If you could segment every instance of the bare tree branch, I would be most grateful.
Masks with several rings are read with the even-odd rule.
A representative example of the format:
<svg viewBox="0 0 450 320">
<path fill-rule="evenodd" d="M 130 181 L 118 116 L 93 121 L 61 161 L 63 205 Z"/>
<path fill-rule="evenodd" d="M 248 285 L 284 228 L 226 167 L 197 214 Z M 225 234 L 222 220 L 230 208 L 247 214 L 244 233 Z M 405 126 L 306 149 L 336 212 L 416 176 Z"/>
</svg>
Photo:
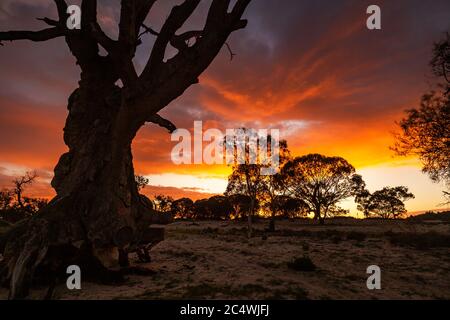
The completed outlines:
<svg viewBox="0 0 450 320">
<path fill-rule="evenodd" d="M 152 113 L 157 112 L 164 105 L 178 96 L 190 85 L 198 82 L 198 76 L 206 69 L 223 46 L 226 45 L 232 60 L 235 55 L 226 41 L 231 32 L 246 26 L 247 21 L 240 19 L 250 0 L 237 0 L 233 8 L 229 11 L 231 0 L 213 0 L 208 12 L 205 27 L 201 30 L 194 30 L 176 34 L 192 14 L 199 4 L 201 0 L 185 0 L 179 5 L 174 7 L 159 32 L 147 27 L 144 22 L 156 0 L 121 0 L 121 15 L 119 27 L 119 38 L 116 42 L 104 33 L 97 21 L 97 0 L 83 0 L 81 5 L 82 13 L 82 30 L 66 30 L 65 21 L 68 17 L 66 0 L 54 0 L 58 10 L 59 21 L 45 17 L 40 20 L 54 27 L 38 31 L 13 31 L 0 33 L 0 40 L 13 40 L 26 39 L 34 41 L 43 41 L 61 36 L 65 36 L 67 44 L 83 70 L 87 68 L 96 69 L 100 59 L 98 46 L 101 45 L 109 53 L 107 59 L 102 60 L 101 70 L 108 68 L 107 64 L 111 64 L 111 69 L 123 82 L 125 88 L 136 88 L 134 92 L 130 94 L 136 98 L 141 94 L 143 99 L 140 105 L 149 105 L 145 100 L 150 96 L 156 83 L 162 83 L 172 89 L 169 94 L 164 94 L 165 89 L 160 92 L 160 98 L 156 98 L 157 103 L 152 103 Z M 141 36 L 145 33 L 149 33 L 157 37 L 148 61 L 140 78 L 138 77 L 132 61 Z M 164 56 L 169 44 L 179 51 L 171 60 L 164 64 Z M 138 34 L 142 26 L 144 32 Z M 193 38 L 196 42 L 191 45 Z"/>
<path fill-rule="evenodd" d="M 135 24 L 136 30 L 135 34 L 138 34 L 140 29 L 143 25 L 146 18 L 151 9 L 156 2 L 156 0 L 138 0 L 137 3 L 137 9 L 136 20 Z"/>
<path fill-rule="evenodd" d="M 159 65 L 163 62 L 165 52 L 168 44 L 177 30 L 180 28 L 191 15 L 196 8 L 200 2 L 200 0 L 185 0 L 182 4 L 173 8 L 169 16 L 163 26 L 160 32 L 158 37 L 155 42 L 150 58 L 143 72 L 144 77 L 152 72 Z"/>
<path fill-rule="evenodd" d="M 142 24 L 143 29 L 144 27 L 144 31 L 139 34 L 138 37 L 139 38 L 141 38 L 144 34 L 149 33 L 155 36 L 158 36 L 159 34 L 159 33 L 155 31 L 150 27 L 146 26 L 143 22 Z"/>
<path fill-rule="evenodd" d="M 137 40 L 139 31 L 145 20 L 150 10 L 156 1 L 157 0 L 121 0 L 121 15 L 119 25 L 119 42 L 123 43 L 127 43 L 130 45 L 135 45 Z"/>
<path fill-rule="evenodd" d="M 249 4 L 250 4 L 251 0 L 238 0 L 233 9 L 231 13 L 231 14 L 234 18 L 239 20 L 241 16 L 242 16 Z"/>
<path fill-rule="evenodd" d="M 93 62 L 98 60 L 100 58 L 99 51 L 98 42 L 92 32 L 92 24 L 97 24 L 96 17 L 96 0 L 83 0 L 81 4 L 81 30 L 71 30 L 67 32 L 66 41 L 71 52 L 77 60 L 77 64 L 81 67 L 82 70 L 87 70 L 88 68 L 92 70 L 96 69 L 99 65 Z"/>
<path fill-rule="evenodd" d="M 138 37 L 139 30 L 154 3 L 157 2 L 154 0 L 121 0 L 121 15 L 119 25 L 119 30 L 118 47 L 120 47 L 120 52 L 114 52 L 113 58 L 120 66 L 119 70 L 123 76 L 124 84 L 130 87 L 134 87 L 138 79 L 137 73 L 132 62 L 135 55 L 137 45 L 140 43 Z"/>
<path fill-rule="evenodd" d="M 198 77 L 212 62 L 226 42 L 229 36 L 233 31 L 245 27 L 247 21 L 240 18 L 250 0 L 238 0 L 232 10 L 228 12 L 229 0 L 213 0 L 210 8 L 205 26 L 202 32 L 197 34 L 197 42 L 192 46 L 176 44 L 180 52 L 164 64 L 162 61 L 167 45 L 172 39 L 176 32 L 188 18 L 187 12 L 183 12 L 183 19 L 174 19 L 174 12 L 180 14 L 174 9 L 162 29 L 157 39 L 150 59 L 141 76 L 143 89 L 145 92 L 138 107 L 141 112 L 149 114 L 155 113 L 182 94 L 189 86 L 198 82 Z M 156 98 L 153 94 L 155 83 L 159 86 L 170 88 L 172 90 L 161 90 Z M 191 15 L 195 6 L 188 8 Z M 187 1 L 182 4 L 187 5 Z"/>
<path fill-rule="evenodd" d="M 67 4 L 65 0 L 54 0 L 55 4 L 56 4 L 59 18 L 60 22 L 61 22 L 65 21 L 68 16 L 67 11 Z"/>
<path fill-rule="evenodd" d="M 43 18 L 37 18 L 37 20 L 42 21 L 47 24 L 51 26 L 58 26 L 60 25 L 60 21 L 58 21 L 45 17 Z"/>
<path fill-rule="evenodd" d="M 108 37 L 102 30 L 100 26 L 96 21 L 91 24 L 91 34 L 96 41 L 108 52 L 112 62 L 114 63 L 112 67 L 116 70 L 123 82 L 126 87 L 134 87 L 138 78 L 137 74 L 132 61 L 134 54 L 135 49 L 135 45 L 128 46 L 123 43 L 119 43 L 119 41 L 115 41 Z"/>
<path fill-rule="evenodd" d="M 227 16 L 228 9 L 230 2 L 229 0 L 214 0 L 212 3 L 208 13 L 205 29 L 205 32 L 209 32 L 209 27 L 213 28 L 213 27 L 218 25 L 223 24 Z"/>
<path fill-rule="evenodd" d="M 38 177 L 36 172 L 34 171 L 32 172 L 28 172 L 23 176 L 19 178 L 14 179 L 13 182 L 14 186 L 15 186 L 13 191 L 16 197 L 16 200 L 18 204 L 19 204 L 21 208 L 24 208 L 23 199 L 23 191 L 25 186 L 28 185 L 32 184 L 37 177 Z"/>
<path fill-rule="evenodd" d="M 0 32 L 0 41 L 28 40 L 36 42 L 46 41 L 52 39 L 66 35 L 63 29 L 56 27 L 52 27 L 54 28 L 49 28 L 38 31 L 14 31 Z"/>
<path fill-rule="evenodd" d="M 67 6 L 64 0 L 54 0 L 58 10 L 59 21 L 54 20 L 46 17 L 37 19 L 44 22 L 53 27 L 37 31 L 12 31 L 0 32 L 0 40 L 0 45 L 3 45 L 1 41 L 30 40 L 30 41 L 39 42 L 45 41 L 66 35 L 65 29 L 62 27 L 62 23 L 67 15 L 66 12 Z"/>
<path fill-rule="evenodd" d="M 121 0 L 121 12 L 119 26 L 119 43 L 124 46 L 128 47 L 129 49 L 136 46 L 135 45 L 137 37 L 136 30 L 138 29 L 135 24 L 136 23 L 137 7 L 136 9 L 137 1 L 135 0 Z"/>
<path fill-rule="evenodd" d="M 178 129 L 176 127 L 171 121 L 170 121 L 164 118 L 157 114 L 153 114 L 147 121 L 153 123 L 154 123 L 160 126 L 161 127 L 165 128 L 171 133 Z"/>
<path fill-rule="evenodd" d="M 226 42 L 225 44 L 228 51 L 229 51 L 230 55 L 230 61 L 232 61 L 234 57 L 235 56 L 236 56 L 235 52 L 234 54 L 229 44 Z"/>
<path fill-rule="evenodd" d="M 114 50 L 117 42 L 108 37 L 103 31 L 100 26 L 97 22 L 92 22 L 90 26 L 91 32 L 92 35 L 99 44 L 111 54 Z"/>
<path fill-rule="evenodd" d="M 184 50 L 188 47 L 188 43 L 190 39 L 195 38 L 197 41 L 201 36 L 203 32 L 202 30 L 194 31 L 189 31 L 179 35 L 174 35 L 170 41 L 170 43 L 172 46 L 180 51 Z"/>
<path fill-rule="evenodd" d="M 89 29 L 91 24 L 97 22 L 97 0 L 83 0 L 81 6 L 81 27 L 84 28 Z"/>
</svg>

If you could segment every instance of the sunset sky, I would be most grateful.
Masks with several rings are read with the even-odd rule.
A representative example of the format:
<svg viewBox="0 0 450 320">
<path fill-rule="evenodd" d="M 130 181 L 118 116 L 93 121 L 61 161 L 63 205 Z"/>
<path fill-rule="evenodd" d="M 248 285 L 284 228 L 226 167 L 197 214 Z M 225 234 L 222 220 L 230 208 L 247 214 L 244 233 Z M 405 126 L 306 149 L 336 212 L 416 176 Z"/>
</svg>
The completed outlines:
<svg viewBox="0 0 450 320">
<path fill-rule="evenodd" d="M 434 184 L 420 170 L 418 160 L 395 157 L 389 149 L 393 142 L 392 132 L 396 129 L 395 121 L 400 120 L 404 110 L 418 105 L 422 94 L 428 90 L 433 80 L 429 71 L 432 44 L 450 29 L 450 0 L 347 1 L 289 0 L 254 0 L 247 10 L 248 27 L 233 34 L 228 42 L 236 56 L 231 60 L 225 47 L 210 67 L 200 78 L 200 84 L 193 86 L 180 98 L 169 105 L 161 114 L 181 128 L 192 129 L 194 120 L 202 120 L 206 128 L 276 128 L 281 130 L 281 138 L 286 139 L 293 154 L 302 155 L 312 152 L 345 157 L 362 174 L 371 192 L 386 186 L 406 185 L 417 197 L 407 203 L 408 211 L 417 211 L 440 208 L 442 185 Z M 67 150 L 61 135 L 66 116 L 68 95 L 77 87 L 79 71 L 62 38 L 42 43 L 19 41 L 0 46 L 0 187 L 10 187 L 12 178 L 34 168 L 41 178 L 26 193 L 31 196 L 51 197 L 54 193 L 49 184 L 59 156 Z M 162 193 L 176 197 L 187 196 L 197 199 L 224 192 L 230 170 L 227 166 L 186 165 L 176 166 L 171 162 L 170 151 L 174 145 L 167 131 L 154 125 L 147 124 L 139 133 L 133 144 L 135 171 L 148 177 L 151 185 L 143 190 L 149 195 Z M 52 0 L 0 0 L 0 31 L 46 28 L 36 17 L 57 17 Z M 120 1 L 102 0 L 99 12 L 101 24 L 106 32 L 113 37 L 116 33 Z M 162 0 L 153 9 L 146 23 L 158 31 L 173 4 L 181 1 Z M 366 28 L 366 8 L 372 4 L 380 5 L 382 12 L 382 30 L 371 31 Z M 135 67 L 141 71 L 147 60 L 154 39 L 147 34 L 136 56 Z M 210 1 L 204 1 L 184 29 L 200 28 Z M 354 204 L 344 203 L 355 215 Z M 68 0 L 72 5 L 80 2 Z"/>
</svg>

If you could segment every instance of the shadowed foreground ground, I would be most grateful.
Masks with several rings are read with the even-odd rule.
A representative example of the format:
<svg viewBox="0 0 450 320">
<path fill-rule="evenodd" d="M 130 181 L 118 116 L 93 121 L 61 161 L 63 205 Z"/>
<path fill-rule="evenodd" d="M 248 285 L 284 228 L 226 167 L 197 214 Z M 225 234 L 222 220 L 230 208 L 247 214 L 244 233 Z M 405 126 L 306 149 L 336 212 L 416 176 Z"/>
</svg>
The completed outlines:
<svg viewBox="0 0 450 320">
<path fill-rule="evenodd" d="M 313 225 L 306 221 L 284 221 L 277 223 L 278 231 L 265 239 L 262 231 L 267 224 L 261 221 L 257 225 L 259 231 L 253 240 L 247 242 L 245 224 L 233 222 L 202 222 L 195 224 L 188 222 L 177 222 L 167 227 L 167 239 L 152 250 L 152 264 L 140 264 L 155 271 L 154 276 L 130 276 L 128 282 L 119 286 L 106 286 L 83 282 L 81 291 L 69 291 L 62 285 L 57 288 L 55 298 L 62 299 L 300 299 L 450 299 L 450 223 L 414 223 L 402 221 L 356 221 L 352 219 L 341 219 L 324 226 Z M 379 265 L 382 270 L 382 291 L 369 291 L 366 287 L 366 268 L 371 264 Z M 318 269 L 310 272 L 296 271 L 288 267 L 290 260 L 308 255 Z M 43 290 L 34 290 L 33 299 L 44 296 Z M 1 289 L 0 298 L 6 298 L 6 291 Z"/>
</svg>

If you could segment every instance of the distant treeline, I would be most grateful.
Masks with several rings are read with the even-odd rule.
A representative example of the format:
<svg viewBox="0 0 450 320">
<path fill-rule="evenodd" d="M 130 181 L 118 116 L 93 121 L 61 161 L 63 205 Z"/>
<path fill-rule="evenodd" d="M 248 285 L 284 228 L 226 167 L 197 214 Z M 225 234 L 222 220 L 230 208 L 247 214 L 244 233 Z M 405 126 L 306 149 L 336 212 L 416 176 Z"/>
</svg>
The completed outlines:
<svg viewBox="0 0 450 320">
<path fill-rule="evenodd" d="M 247 219 L 251 230 L 251 221 L 256 217 L 270 218 L 270 229 L 275 230 L 275 219 L 280 218 L 300 218 L 311 217 L 323 224 L 327 218 L 343 216 L 350 212 L 339 207 L 340 202 L 346 199 L 353 198 L 359 210 L 368 218 L 378 217 L 387 219 L 405 217 L 406 211 L 404 201 L 415 197 L 404 186 L 386 187 L 372 193 L 367 190 L 363 177 L 355 173 L 355 168 L 344 159 L 339 157 L 329 157 L 318 154 L 311 154 L 295 158 L 291 157 L 286 141 L 280 141 L 279 171 L 271 175 L 265 175 L 261 174 L 264 164 L 241 163 L 233 165 L 225 194 L 195 201 L 188 198 L 175 199 L 162 195 L 156 196 L 152 202 L 156 211 L 167 213 L 171 213 L 175 219 L 210 220 L 220 220 Z M 143 188 L 149 182 L 141 177 L 135 177 L 139 187 Z"/>
<path fill-rule="evenodd" d="M 168 196 L 160 195 L 155 197 L 153 201 L 154 209 L 160 212 L 171 213 L 175 219 L 200 220 L 243 220 L 247 218 L 251 210 L 251 200 L 249 196 L 239 194 L 227 196 L 223 195 L 218 195 L 208 198 L 195 201 L 188 198 L 183 198 L 175 200 Z M 304 211 L 300 210 L 300 206 L 295 199 L 284 197 L 279 197 L 277 204 L 277 216 L 288 218 L 297 218 L 306 216 Z M 263 204 L 257 203 L 255 208 L 259 211 L 255 216 L 264 217 L 264 211 L 258 209 L 262 209 Z"/>
<path fill-rule="evenodd" d="M 446 211 L 438 212 L 429 211 L 419 215 L 413 216 L 408 217 L 408 220 L 417 221 L 436 221 L 434 220 L 441 221 L 450 222 L 450 211 Z"/>
</svg>

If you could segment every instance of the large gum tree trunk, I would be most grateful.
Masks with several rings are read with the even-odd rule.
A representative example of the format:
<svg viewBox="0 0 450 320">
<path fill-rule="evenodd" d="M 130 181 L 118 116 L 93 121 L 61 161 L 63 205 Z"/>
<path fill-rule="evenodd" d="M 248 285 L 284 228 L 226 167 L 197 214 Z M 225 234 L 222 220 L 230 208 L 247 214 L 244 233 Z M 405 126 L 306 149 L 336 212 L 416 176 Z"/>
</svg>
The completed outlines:
<svg viewBox="0 0 450 320">
<path fill-rule="evenodd" d="M 129 120 L 128 108 L 120 99 L 120 95 L 116 95 L 118 88 L 111 86 L 106 88 L 98 85 L 99 81 L 94 80 L 83 85 L 72 94 L 69 100 L 69 114 L 64 131 L 64 139 L 70 150 L 61 157 L 55 169 L 55 175 L 52 184 L 57 193 L 55 206 L 59 203 L 64 203 L 66 216 L 77 219 L 79 224 L 83 227 L 88 239 L 97 247 L 109 246 L 112 241 L 119 246 L 129 243 L 136 228 L 136 221 L 139 217 L 139 197 L 134 177 L 131 150 L 131 142 L 137 130 Z"/>
<path fill-rule="evenodd" d="M 146 207 L 138 192 L 132 163 L 131 142 L 138 128 L 129 119 L 127 106 L 120 100 L 119 87 L 103 85 L 101 79 L 81 80 L 80 85 L 69 98 L 69 113 L 64 130 L 64 140 L 70 150 L 59 159 L 52 184 L 58 194 L 40 214 L 27 222 L 11 236 L 5 250 L 6 278 L 10 280 L 10 298 L 21 298 L 27 295 L 35 269 L 39 264 L 44 277 L 52 273 L 63 273 L 69 265 L 76 264 L 91 273 L 91 277 L 106 277 L 100 273 L 118 266 L 119 254 L 137 243 L 139 236 L 151 221 L 151 208 Z"/>
</svg>

